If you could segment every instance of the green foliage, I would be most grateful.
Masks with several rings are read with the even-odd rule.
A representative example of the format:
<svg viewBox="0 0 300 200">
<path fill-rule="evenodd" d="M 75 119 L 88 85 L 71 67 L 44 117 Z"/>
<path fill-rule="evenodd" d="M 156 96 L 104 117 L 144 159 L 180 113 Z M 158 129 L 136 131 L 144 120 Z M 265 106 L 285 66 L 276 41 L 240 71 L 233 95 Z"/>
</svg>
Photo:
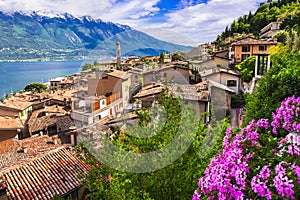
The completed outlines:
<svg viewBox="0 0 300 200">
<path fill-rule="evenodd" d="M 202 119 L 195 117 L 195 111 L 190 107 L 183 104 L 166 90 L 162 94 L 158 101 L 158 107 L 154 107 L 150 110 L 143 110 L 138 112 L 139 126 L 128 128 L 124 131 L 119 131 L 115 133 L 116 135 L 113 140 L 114 145 L 123 150 L 130 152 L 143 153 L 152 152 L 164 148 L 176 137 L 184 132 L 194 139 L 183 155 L 168 166 L 155 171 L 151 171 L 144 173 L 131 173 L 113 169 L 103 164 L 99 165 L 94 162 L 90 172 L 86 178 L 86 185 L 90 192 L 88 199 L 165 199 L 191 199 L 194 190 L 197 183 L 197 177 L 200 177 L 212 157 L 216 155 L 218 151 L 221 147 L 226 128 L 229 126 L 228 121 L 220 122 L 215 122 L 207 129 L 205 124 L 201 123 Z M 165 112 L 160 112 L 159 105 L 165 110 L 166 121 L 157 126 L 152 126 L 149 122 L 155 120 L 157 115 L 163 115 Z M 157 132 L 146 138 L 136 137 L 145 134 L 150 135 L 152 130 Z M 180 138 L 181 143 L 185 143 L 188 138 Z M 88 156 L 82 156 L 84 161 L 91 156 L 87 152 Z M 125 166 L 129 168 L 134 167 L 135 163 L 133 163 L 129 166 Z M 184 115 L 184 124 L 180 121 Z M 169 154 L 172 155 L 174 152 L 170 150 Z M 176 153 L 181 150 L 177 149 Z M 80 147 L 84 150 L 84 146 Z M 160 165 L 159 161 L 156 165 Z"/>
<path fill-rule="evenodd" d="M 246 103 L 247 94 L 241 94 L 237 95 L 233 95 L 231 98 L 231 108 L 241 108 L 245 107 Z"/>
<path fill-rule="evenodd" d="M 159 65 L 155 62 L 149 62 L 148 64 L 151 69 L 154 69 Z"/>
<path fill-rule="evenodd" d="M 292 1 L 280 1 L 267 4 L 262 4 L 253 15 L 250 11 L 248 15 L 240 16 L 237 20 L 234 20 L 230 27 L 226 27 L 223 33 L 217 37 L 215 43 L 219 46 L 224 46 L 223 42 L 227 37 L 232 36 L 236 33 L 245 34 L 253 33 L 255 36 L 259 36 L 260 30 L 271 22 L 282 21 L 281 28 L 282 30 L 289 26 L 292 27 L 297 24 L 299 24 L 300 18 L 300 3 L 296 0 Z"/>
<path fill-rule="evenodd" d="M 85 64 L 81 66 L 82 71 L 90 69 L 93 71 L 96 71 L 98 69 L 98 65 L 97 62 L 92 63 L 94 64 L 86 63 Z"/>
<path fill-rule="evenodd" d="M 183 56 L 179 55 L 181 54 L 176 52 L 172 54 L 171 60 L 172 62 L 175 61 L 183 61 L 184 60 Z"/>
<path fill-rule="evenodd" d="M 47 86 L 41 83 L 36 82 L 32 82 L 34 83 L 31 83 L 25 86 L 24 90 L 27 91 L 35 93 L 34 92 L 40 93 L 46 91 L 47 91 L 48 87 L 47 89 Z"/>
<path fill-rule="evenodd" d="M 242 80 L 242 81 L 246 82 L 250 82 L 254 76 L 255 64 L 256 58 L 255 56 L 251 56 L 244 60 L 243 62 L 236 66 L 237 70 L 240 72 L 240 76 Z"/>
<path fill-rule="evenodd" d="M 5 99 L 8 99 L 12 96 L 10 94 L 5 94 Z"/>
<path fill-rule="evenodd" d="M 300 27 L 298 24 L 292 27 L 287 26 L 286 31 L 287 38 L 286 39 L 286 44 L 290 51 L 294 51 L 296 52 L 300 50 Z"/>
<path fill-rule="evenodd" d="M 286 44 L 287 39 L 288 35 L 286 31 L 282 30 L 278 31 L 273 37 L 274 38 L 276 38 L 278 42 L 280 42 L 284 44 Z"/>
<path fill-rule="evenodd" d="M 149 64 L 151 62 L 148 58 L 144 57 L 143 58 L 142 56 L 141 61 L 147 63 L 145 64 Z"/>
<path fill-rule="evenodd" d="M 57 91 L 58 89 L 58 87 L 57 86 L 53 86 L 52 85 L 51 90 Z"/>
<path fill-rule="evenodd" d="M 287 47 L 282 44 L 280 44 L 271 49 L 271 60 L 273 61 L 273 65 L 269 71 L 258 81 L 258 85 L 256 89 L 252 94 L 248 96 L 246 106 L 246 123 L 253 119 L 257 120 L 261 118 L 265 118 L 270 119 L 271 115 L 285 98 L 291 96 L 300 96 L 300 55 L 299 51 L 295 52 L 289 51 Z"/>
<path fill-rule="evenodd" d="M 164 61 L 165 53 L 161 53 L 159 57 L 159 62 L 160 64 L 164 64 Z"/>
<path fill-rule="evenodd" d="M 53 200 L 64 200 L 64 198 L 59 196 L 59 194 L 58 196 L 57 194 L 53 196 L 52 199 Z"/>
</svg>

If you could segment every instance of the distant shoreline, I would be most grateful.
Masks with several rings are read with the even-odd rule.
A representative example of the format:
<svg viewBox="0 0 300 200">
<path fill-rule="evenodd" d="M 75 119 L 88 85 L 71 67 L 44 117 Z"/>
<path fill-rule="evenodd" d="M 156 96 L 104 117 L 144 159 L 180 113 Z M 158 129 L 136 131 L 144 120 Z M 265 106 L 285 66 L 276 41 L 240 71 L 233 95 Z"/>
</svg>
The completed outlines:
<svg viewBox="0 0 300 200">
<path fill-rule="evenodd" d="M 77 59 L 67 60 L 47 60 L 33 59 L 29 59 L 27 60 L 0 60 L 0 63 L 6 63 L 4 62 L 8 63 L 21 62 L 19 63 L 24 62 L 63 62 L 78 61 L 90 61 L 88 60 Z"/>
<path fill-rule="evenodd" d="M 67 61 L 45 61 L 33 62 L 28 60 L 18 61 L 13 62 L 0 62 L 0 98 L 6 95 L 6 94 L 10 94 L 14 92 L 18 92 L 22 89 L 28 84 L 33 82 L 37 82 L 44 83 L 56 77 L 63 77 L 68 76 L 81 71 L 81 66 L 86 63 L 90 61 L 75 60 Z"/>
</svg>

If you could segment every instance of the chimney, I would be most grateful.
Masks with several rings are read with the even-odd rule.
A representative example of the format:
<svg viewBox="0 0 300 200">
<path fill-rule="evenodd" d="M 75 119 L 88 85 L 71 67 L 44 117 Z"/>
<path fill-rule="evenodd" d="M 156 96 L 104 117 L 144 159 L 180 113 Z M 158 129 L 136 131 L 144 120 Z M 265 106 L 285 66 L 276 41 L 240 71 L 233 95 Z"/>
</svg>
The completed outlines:
<svg viewBox="0 0 300 200">
<path fill-rule="evenodd" d="M 7 189 L 7 185 L 6 182 L 1 179 L 0 180 L 0 200 L 8 200 L 7 194 L 7 190 L 6 192 Z"/>
<path fill-rule="evenodd" d="M 117 69 L 119 69 L 121 64 L 121 53 L 120 42 L 117 42 L 116 45 L 116 51 L 117 65 Z"/>
</svg>

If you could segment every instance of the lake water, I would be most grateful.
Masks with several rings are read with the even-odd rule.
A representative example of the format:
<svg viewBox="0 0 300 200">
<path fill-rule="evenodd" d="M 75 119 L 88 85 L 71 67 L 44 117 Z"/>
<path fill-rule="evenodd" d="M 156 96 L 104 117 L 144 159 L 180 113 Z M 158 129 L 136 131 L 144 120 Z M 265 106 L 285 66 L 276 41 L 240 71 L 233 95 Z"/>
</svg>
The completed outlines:
<svg viewBox="0 0 300 200">
<path fill-rule="evenodd" d="M 90 61 L 59 61 L 57 62 L 0 62 L 0 97 L 4 96 L 4 95 L 13 91 L 19 91 L 24 88 L 24 86 L 30 83 L 35 82 L 39 82 L 44 83 L 48 81 L 52 78 L 70 75 L 75 73 L 80 72 L 80 66 Z"/>
</svg>

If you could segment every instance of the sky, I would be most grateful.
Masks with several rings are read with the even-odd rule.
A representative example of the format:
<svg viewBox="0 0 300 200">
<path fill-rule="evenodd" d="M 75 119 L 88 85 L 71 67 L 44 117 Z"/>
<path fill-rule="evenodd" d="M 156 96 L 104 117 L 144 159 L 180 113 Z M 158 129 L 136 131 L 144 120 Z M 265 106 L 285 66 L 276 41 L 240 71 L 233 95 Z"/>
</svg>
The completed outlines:
<svg viewBox="0 0 300 200">
<path fill-rule="evenodd" d="M 203 43 L 210 42 L 216 39 L 217 35 L 222 33 L 227 25 L 230 25 L 234 20 L 241 16 L 249 13 L 249 11 L 255 12 L 261 2 L 266 2 L 266 0 L 79 0 L 81 1 L 72 0 L 0 0 L 0 11 L 7 13 L 11 13 L 17 11 L 27 12 L 38 11 L 51 11 L 59 13 L 69 13 L 77 17 L 84 16 L 89 16 L 112 22 L 127 25 L 133 28 L 144 32 L 159 39 L 179 44 L 195 46 Z"/>
</svg>

